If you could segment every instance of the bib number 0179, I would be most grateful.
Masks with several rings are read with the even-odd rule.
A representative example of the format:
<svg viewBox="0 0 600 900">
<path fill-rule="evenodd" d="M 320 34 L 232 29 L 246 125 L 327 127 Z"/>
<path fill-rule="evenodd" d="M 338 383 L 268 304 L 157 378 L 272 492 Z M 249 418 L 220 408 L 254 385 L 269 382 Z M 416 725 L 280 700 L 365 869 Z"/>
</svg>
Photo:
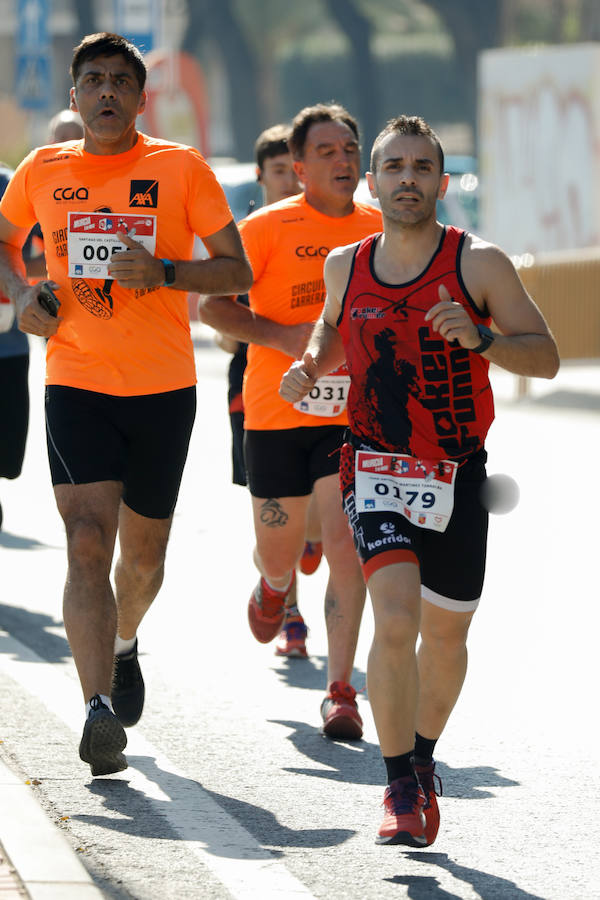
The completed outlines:
<svg viewBox="0 0 600 900">
<path fill-rule="evenodd" d="M 424 509 L 431 509 L 435 504 L 436 498 L 433 492 L 425 490 L 422 494 L 418 491 L 407 489 L 401 490 L 399 486 L 395 484 L 391 486 L 384 482 L 377 482 L 374 486 L 374 491 L 381 497 L 390 495 L 399 500 L 402 500 L 406 506 L 412 506 L 419 497 L 419 506 Z"/>
</svg>

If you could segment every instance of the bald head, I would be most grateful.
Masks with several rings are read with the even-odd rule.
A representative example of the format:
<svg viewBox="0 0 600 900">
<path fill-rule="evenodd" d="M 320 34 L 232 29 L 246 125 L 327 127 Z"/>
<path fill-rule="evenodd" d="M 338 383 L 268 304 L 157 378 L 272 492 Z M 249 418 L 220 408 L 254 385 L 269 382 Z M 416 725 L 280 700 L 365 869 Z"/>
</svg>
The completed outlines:
<svg viewBox="0 0 600 900">
<path fill-rule="evenodd" d="M 64 109 L 57 113 L 50 121 L 48 127 L 48 143 L 61 143 L 65 141 L 82 139 L 83 135 L 83 126 L 79 114 L 69 109 Z"/>
</svg>

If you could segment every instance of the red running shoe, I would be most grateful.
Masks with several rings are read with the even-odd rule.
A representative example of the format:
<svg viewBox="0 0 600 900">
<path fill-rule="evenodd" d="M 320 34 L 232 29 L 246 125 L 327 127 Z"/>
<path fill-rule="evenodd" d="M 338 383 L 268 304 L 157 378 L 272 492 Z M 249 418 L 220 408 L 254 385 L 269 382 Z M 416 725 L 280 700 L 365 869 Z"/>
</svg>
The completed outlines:
<svg viewBox="0 0 600 900">
<path fill-rule="evenodd" d="M 414 777 L 409 775 L 395 780 L 386 788 L 383 804 L 385 811 L 384 819 L 379 829 L 375 840 L 376 844 L 404 844 L 417 847 L 423 847 L 427 845 L 427 840 L 425 834 L 425 818 L 423 810 L 426 801 L 423 790 Z"/>
<path fill-rule="evenodd" d="M 425 834 L 427 841 L 427 845 L 433 844 L 437 836 L 440 822 L 440 817 L 437 797 L 442 795 L 442 782 L 438 775 L 435 774 L 435 762 L 433 759 L 430 764 L 426 766 L 415 764 L 415 770 L 424 793 L 426 800 L 423 812 L 424 812 L 426 824 L 425 829 Z"/>
<path fill-rule="evenodd" d="M 298 614 L 286 617 L 277 641 L 275 653 L 279 656 L 305 658 L 307 657 L 306 640 L 308 629 L 303 619 L 302 614 Z"/>
<path fill-rule="evenodd" d="M 336 681 L 329 686 L 328 692 L 321 705 L 321 715 L 323 720 L 322 733 L 333 739 L 350 740 L 357 740 L 362 737 L 363 729 L 363 723 L 356 704 L 356 690 L 348 683 Z"/>
<path fill-rule="evenodd" d="M 299 564 L 300 569 L 303 574 L 308 575 L 313 574 L 319 566 L 322 556 L 322 543 L 306 541 L 302 555 Z"/>
<path fill-rule="evenodd" d="M 289 587 L 284 591 L 273 590 L 262 577 L 251 595 L 248 605 L 248 619 L 251 631 L 256 639 L 262 643 L 268 643 L 280 632 L 285 616 L 285 601 L 291 589 L 295 579 L 295 572 L 293 572 Z"/>
</svg>

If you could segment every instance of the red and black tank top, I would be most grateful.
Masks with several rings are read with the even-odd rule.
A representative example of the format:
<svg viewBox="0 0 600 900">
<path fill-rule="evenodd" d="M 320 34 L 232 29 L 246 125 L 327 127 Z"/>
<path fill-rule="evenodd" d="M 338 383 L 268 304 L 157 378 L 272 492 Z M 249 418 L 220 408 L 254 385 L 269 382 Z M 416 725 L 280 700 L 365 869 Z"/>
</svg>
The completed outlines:
<svg viewBox="0 0 600 900">
<path fill-rule="evenodd" d="M 379 234 L 371 235 L 358 244 L 337 325 L 344 344 L 351 381 L 348 402 L 349 427 L 356 438 L 377 449 L 406 454 L 425 459 L 450 459 L 462 461 L 482 448 L 494 415 L 493 397 L 488 375 L 489 362 L 480 355 L 448 343 L 424 319 L 425 313 L 439 301 L 438 288 L 443 283 L 454 300 L 463 304 L 474 322 L 488 324 L 491 318 L 478 310 L 461 277 L 460 258 L 466 232 L 451 226 L 445 228 L 433 257 L 418 278 L 404 284 L 389 285 L 376 278 L 374 256 Z"/>
</svg>

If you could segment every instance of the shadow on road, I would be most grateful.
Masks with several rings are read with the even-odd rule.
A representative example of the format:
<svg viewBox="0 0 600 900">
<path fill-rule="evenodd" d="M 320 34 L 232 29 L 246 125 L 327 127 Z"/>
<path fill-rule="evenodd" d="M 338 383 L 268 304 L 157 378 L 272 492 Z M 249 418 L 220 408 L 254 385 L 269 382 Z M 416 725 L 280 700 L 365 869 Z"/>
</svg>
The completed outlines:
<svg viewBox="0 0 600 900">
<path fill-rule="evenodd" d="M 510 898 L 510 900 L 545 900 L 540 896 L 521 889 L 513 881 L 472 868 L 460 865 L 443 853 L 417 852 L 407 852 L 407 857 L 417 862 L 422 862 L 431 866 L 436 865 L 450 873 L 456 879 L 472 886 L 483 900 L 491 900 L 491 898 Z M 395 884 L 408 886 L 407 896 L 411 900 L 460 900 L 460 896 L 441 888 L 436 878 L 432 876 L 417 876 L 397 875 L 383 880 Z"/>
<path fill-rule="evenodd" d="M 443 796 L 458 799 L 486 799 L 496 796 L 490 788 L 510 787 L 519 786 L 518 782 L 501 775 L 498 769 L 491 766 L 477 766 L 461 768 L 452 768 L 445 764 L 438 761 L 436 765 L 436 772 L 442 780 L 443 788 Z"/>
<path fill-rule="evenodd" d="M 277 674 L 281 681 L 290 686 L 305 689 L 322 691 L 324 693 L 326 689 L 327 656 L 312 655 L 307 658 L 294 658 L 278 657 L 276 663 L 271 666 L 272 670 Z M 351 678 L 352 683 L 357 691 L 364 691 L 366 686 L 366 671 L 354 667 Z"/>
<path fill-rule="evenodd" d="M 365 741 L 333 741 L 322 735 L 313 727 L 303 722 L 287 720 L 269 720 L 274 723 L 293 730 L 287 737 L 299 753 L 325 768 L 285 768 L 285 771 L 329 780 L 370 785 L 385 785 L 385 771 L 379 746 Z M 491 766 L 480 766 L 453 768 L 438 760 L 436 770 L 443 783 L 443 796 L 459 799 L 485 799 L 495 796 L 494 788 L 517 786 L 519 783 L 500 774 L 499 770 Z"/>
<path fill-rule="evenodd" d="M 269 720 L 274 723 L 293 730 L 288 737 L 298 752 L 319 764 L 329 768 L 285 768 L 284 771 L 336 781 L 373 785 L 385 785 L 385 770 L 378 745 L 363 740 L 357 741 L 333 741 L 323 735 L 313 727 L 303 722 L 279 720 Z"/>
<path fill-rule="evenodd" d="M 4 547 L 8 549 L 27 550 L 52 549 L 61 549 L 60 547 L 49 545 L 34 538 L 27 537 L 14 534 L 4 531 L 0 531 L 0 547 Z"/>
<path fill-rule="evenodd" d="M 168 800 L 153 798 L 129 784 L 125 777 L 118 780 L 96 778 L 88 786 L 90 792 L 101 797 L 105 807 L 118 815 L 73 815 L 72 819 L 139 837 L 158 838 L 165 840 L 198 840 L 204 844 L 206 851 L 215 855 L 236 858 L 271 858 L 283 855 L 283 851 L 270 849 L 274 847 L 306 847 L 319 848 L 337 846 L 352 837 L 356 833 L 349 829 L 292 829 L 280 824 L 273 812 L 244 801 L 206 789 L 199 782 L 164 770 L 157 766 L 154 758 L 145 756 L 128 756 L 129 766 L 136 769 L 157 785 Z M 211 801 L 230 816 L 260 844 L 260 849 L 253 843 L 228 839 L 228 819 L 215 816 Z M 185 834 L 180 833 L 173 821 L 185 824 Z"/>
<path fill-rule="evenodd" d="M 65 637 L 52 633 L 48 628 L 63 628 L 63 622 L 43 613 L 32 612 L 26 609 L 5 604 L 0 604 L 0 627 L 37 654 L 43 662 L 56 663 L 71 659 L 71 652 L 68 642 Z M 0 652 L 2 652 L 2 643 L 0 639 Z"/>
</svg>

